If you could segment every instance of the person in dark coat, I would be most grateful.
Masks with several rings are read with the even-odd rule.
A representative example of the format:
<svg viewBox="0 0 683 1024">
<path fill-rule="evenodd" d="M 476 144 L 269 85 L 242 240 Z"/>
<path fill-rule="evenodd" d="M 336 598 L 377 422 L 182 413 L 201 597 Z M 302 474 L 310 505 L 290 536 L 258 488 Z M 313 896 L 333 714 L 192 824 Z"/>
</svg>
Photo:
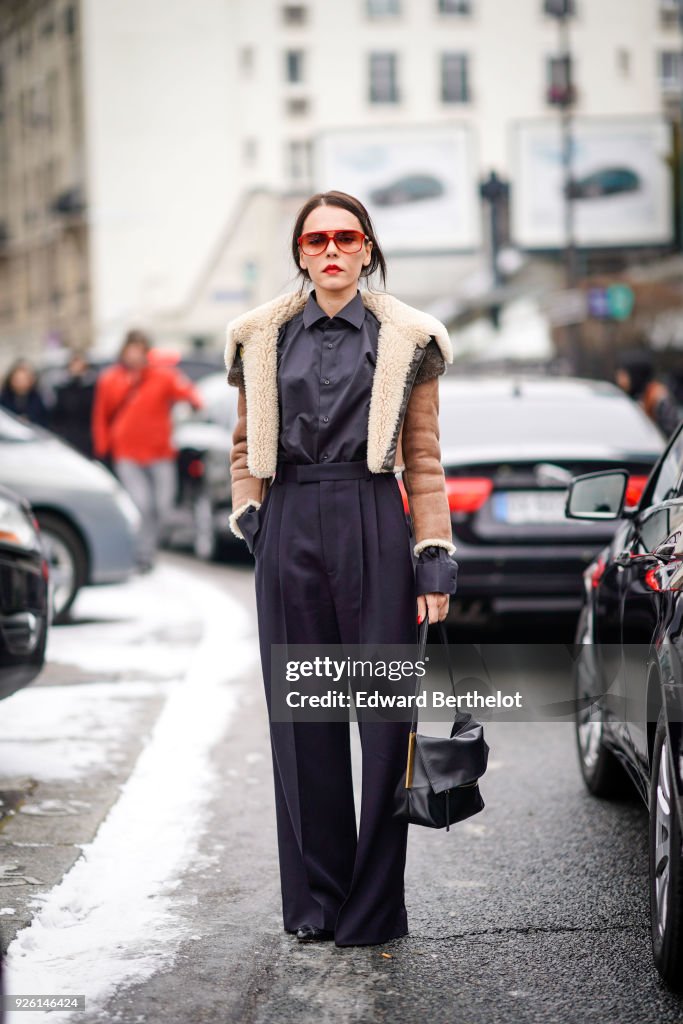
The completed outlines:
<svg viewBox="0 0 683 1024">
<path fill-rule="evenodd" d="M 655 378 L 653 353 L 647 349 L 630 349 L 621 353 L 618 358 L 615 376 L 616 382 L 632 399 L 638 403 L 666 437 L 670 437 L 679 424 L 681 417 L 681 410 L 672 394 L 663 382 Z"/>
<path fill-rule="evenodd" d="M 405 767 L 410 721 L 358 721 L 362 753 L 362 801 L 359 832 L 356 828 L 348 719 L 283 722 L 272 715 L 274 688 L 279 682 L 271 666 L 271 645 L 314 644 L 324 657 L 325 645 L 406 645 L 416 650 L 418 621 L 443 621 L 456 586 L 455 548 L 438 439 L 438 378 L 454 355 L 445 325 L 383 291 L 359 290 L 359 280 L 379 271 L 384 284 L 386 267 L 368 212 L 357 198 L 333 190 L 313 196 L 301 207 L 293 228 L 292 255 L 303 281 L 301 290 L 283 295 L 239 316 L 228 325 L 225 359 L 229 383 L 239 388 L 238 413 L 231 452 L 232 508 L 230 527 L 253 552 L 261 661 L 270 723 L 284 929 L 302 941 L 334 940 L 337 946 L 374 945 L 408 934 L 404 881 L 408 824 L 393 816 L 393 795 Z M 409 526 L 396 474 L 401 469 L 411 518 Z"/>
<path fill-rule="evenodd" d="M 75 350 L 71 355 L 67 368 L 68 376 L 55 387 L 55 399 L 50 414 L 50 428 L 61 437 L 88 458 L 93 458 L 93 450 L 91 430 L 92 411 L 97 380 L 97 372 L 90 365 L 84 354 Z"/>
<path fill-rule="evenodd" d="M 0 393 L 0 404 L 26 422 L 46 427 L 48 420 L 48 411 L 37 386 L 37 376 L 34 367 L 28 360 L 20 358 L 11 365 L 5 377 Z"/>
</svg>

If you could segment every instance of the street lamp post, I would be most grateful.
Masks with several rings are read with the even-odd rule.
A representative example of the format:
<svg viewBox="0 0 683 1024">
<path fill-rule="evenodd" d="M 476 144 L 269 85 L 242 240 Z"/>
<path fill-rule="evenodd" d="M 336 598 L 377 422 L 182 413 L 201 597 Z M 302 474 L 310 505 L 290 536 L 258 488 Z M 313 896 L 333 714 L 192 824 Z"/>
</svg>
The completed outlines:
<svg viewBox="0 0 683 1024">
<path fill-rule="evenodd" d="M 564 253 L 567 289 L 574 290 L 579 279 L 578 256 L 575 236 L 573 158 L 574 139 L 573 134 L 573 116 L 574 90 L 569 30 L 569 20 L 574 10 L 574 0 L 545 0 L 545 12 L 557 19 L 559 31 L 561 79 L 558 85 L 551 85 L 550 102 L 559 106 L 562 144 L 564 232 L 565 236 Z M 570 360 L 574 373 L 578 372 L 581 360 L 581 353 L 579 329 L 577 324 L 570 324 L 566 327 Z"/>
<path fill-rule="evenodd" d="M 508 183 L 500 179 L 495 171 L 491 171 L 489 177 L 479 185 L 480 197 L 489 204 L 490 216 L 490 257 L 494 289 L 494 293 L 498 291 L 502 281 L 499 262 L 501 205 L 507 197 L 509 192 L 509 187 Z M 490 306 L 490 314 L 493 325 L 498 327 L 500 318 L 500 303 L 496 301 Z"/>
</svg>

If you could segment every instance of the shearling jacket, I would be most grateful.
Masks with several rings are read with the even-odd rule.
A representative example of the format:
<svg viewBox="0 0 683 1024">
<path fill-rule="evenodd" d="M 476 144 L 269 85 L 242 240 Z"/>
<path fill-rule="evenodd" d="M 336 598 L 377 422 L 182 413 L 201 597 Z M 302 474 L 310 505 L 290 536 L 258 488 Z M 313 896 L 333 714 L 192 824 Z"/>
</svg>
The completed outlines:
<svg viewBox="0 0 683 1024">
<path fill-rule="evenodd" d="M 364 290 L 360 292 L 364 303 L 380 322 L 368 419 L 367 466 L 374 473 L 402 472 L 415 538 L 414 555 L 431 546 L 444 547 L 450 555 L 454 553 L 450 515 L 440 454 L 438 377 L 453 360 L 452 346 L 445 326 L 439 320 L 387 294 Z M 280 329 L 306 305 L 307 293 L 291 292 L 269 301 L 233 319 L 227 326 L 225 356 L 229 383 L 239 388 L 237 417 L 231 453 L 232 507 L 229 526 L 235 535 L 243 539 L 237 520 L 250 506 L 258 510 L 276 473 L 279 425 L 277 374 L 277 342 Z"/>
</svg>

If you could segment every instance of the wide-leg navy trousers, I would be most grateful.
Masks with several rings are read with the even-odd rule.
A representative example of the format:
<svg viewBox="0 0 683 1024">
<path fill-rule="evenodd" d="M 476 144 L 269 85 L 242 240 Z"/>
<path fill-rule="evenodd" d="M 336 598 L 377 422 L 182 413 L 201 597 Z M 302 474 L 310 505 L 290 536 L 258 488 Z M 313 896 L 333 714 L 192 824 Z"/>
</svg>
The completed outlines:
<svg viewBox="0 0 683 1024">
<path fill-rule="evenodd" d="M 271 716 L 271 644 L 417 644 L 416 589 L 410 534 L 396 477 L 392 474 L 373 474 L 353 463 L 361 478 L 336 480 L 334 463 L 319 467 L 326 478 L 301 482 L 291 478 L 298 471 L 280 466 L 261 507 L 260 524 L 254 544 L 256 594 L 261 658 L 270 723 L 284 928 L 291 933 L 306 923 L 334 931 L 336 946 L 376 944 L 408 934 L 404 884 L 408 824 L 393 818 L 393 792 L 405 768 L 410 721 L 358 721 L 362 753 L 362 797 L 359 829 L 357 833 L 351 768 L 349 722 L 273 722 Z"/>
</svg>

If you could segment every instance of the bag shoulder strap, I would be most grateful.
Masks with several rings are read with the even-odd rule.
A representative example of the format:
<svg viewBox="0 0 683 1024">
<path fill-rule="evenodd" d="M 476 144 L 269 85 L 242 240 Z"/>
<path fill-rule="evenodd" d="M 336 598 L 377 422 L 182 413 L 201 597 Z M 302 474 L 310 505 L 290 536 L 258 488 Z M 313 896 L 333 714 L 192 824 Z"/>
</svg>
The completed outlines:
<svg viewBox="0 0 683 1024">
<path fill-rule="evenodd" d="M 454 697 L 457 697 L 447 633 L 445 624 L 441 619 L 438 623 L 440 638 L 445 648 L 447 668 Z M 418 640 L 418 661 L 423 661 L 425 657 L 427 636 L 429 624 L 428 615 L 425 615 L 424 621 L 421 625 Z M 418 676 L 412 715 L 411 732 L 416 732 L 418 720 L 418 712 L 417 697 L 419 696 L 422 684 L 422 676 Z"/>
<path fill-rule="evenodd" d="M 110 416 L 109 416 L 107 426 L 111 429 L 123 410 L 127 407 L 131 400 L 141 387 L 142 381 L 141 377 L 131 385 Z"/>
</svg>

